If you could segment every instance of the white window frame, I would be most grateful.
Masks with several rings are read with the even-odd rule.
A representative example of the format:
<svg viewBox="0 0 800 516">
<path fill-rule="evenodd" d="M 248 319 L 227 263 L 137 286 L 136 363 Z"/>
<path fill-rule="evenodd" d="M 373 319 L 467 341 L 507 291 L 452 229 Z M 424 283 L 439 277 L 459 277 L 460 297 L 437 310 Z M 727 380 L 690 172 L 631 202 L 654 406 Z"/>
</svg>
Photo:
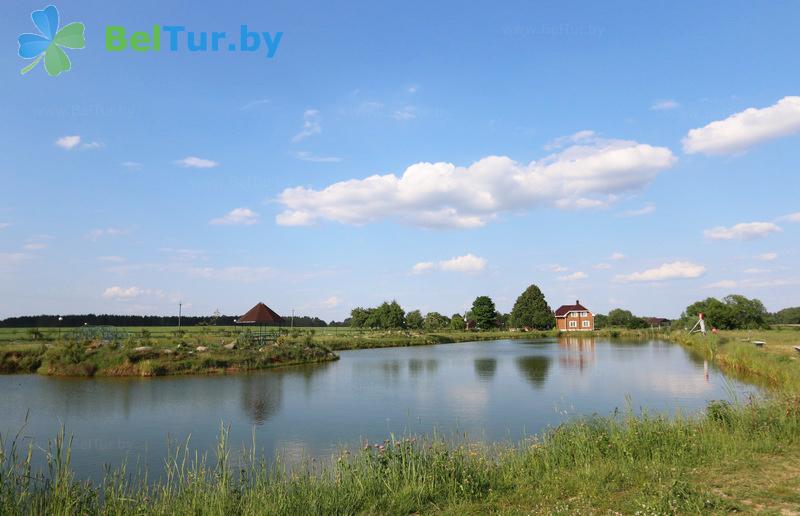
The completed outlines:
<svg viewBox="0 0 800 516">
<path fill-rule="evenodd" d="M 569 327 L 572 328 L 577 328 L 577 321 L 569 321 Z"/>
<path fill-rule="evenodd" d="M 591 324 L 589 320 L 586 320 L 582 321 L 582 325 L 584 328 L 588 328 L 592 325 Z"/>
</svg>

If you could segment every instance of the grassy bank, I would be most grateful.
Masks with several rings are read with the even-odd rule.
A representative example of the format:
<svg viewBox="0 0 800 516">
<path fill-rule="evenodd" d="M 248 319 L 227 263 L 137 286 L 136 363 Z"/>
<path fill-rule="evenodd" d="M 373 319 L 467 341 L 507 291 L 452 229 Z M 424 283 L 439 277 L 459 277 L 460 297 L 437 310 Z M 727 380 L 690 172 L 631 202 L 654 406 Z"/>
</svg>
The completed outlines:
<svg viewBox="0 0 800 516">
<path fill-rule="evenodd" d="M 333 351 L 340 350 L 423 345 L 509 338 L 538 338 L 557 335 L 552 332 L 533 332 L 529 333 L 500 331 L 479 332 L 451 331 L 433 333 L 406 331 L 303 329 L 275 330 L 267 341 L 258 340 L 256 335 L 238 328 L 206 327 L 188 331 L 175 328 L 140 328 L 135 331 L 121 328 L 79 329 L 61 333 L 51 329 L 46 332 L 35 330 L 12 330 L 1 332 L 6 340 L 0 347 L 0 374 L 33 373 L 62 376 L 154 376 L 184 374 L 228 373 L 287 365 L 314 363 L 337 359 Z"/>
<path fill-rule="evenodd" d="M 156 376 L 190 374 L 225 374 L 283 366 L 323 362 L 339 359 L 337 355 L 327 348 L 306 340 L 294 342 L 280 342 L 236 346 L 235 342 L 228 345 L 231 349 L 222 344 L 192 347 L 184 344 L 170 344 L 149 342 L 142 345 L 134 345 L 140 343 L 60 341 L 48 344 L 11 345 L 0 348 L 0 372 L 5 374 L 24 373 L 36 373 L 54 376 L 88 377 L 95 376 Z"/>
<path fill-rule="evenodd" d="M 617 512 L 635 514 L 657 514 L 796 509 L 800 503 L 800 470 L 796 465 L 800 452 L 795 442 L 800 435 L 799 399 L 786 397 L 770 403 L 735 407 L 722 403 L 713 404 L 705 415 L 687 419 L 668 419 L 647 416 L 598 418 L 572 422 L 542 436 L 513 445 L 495 445 L 404 439 L 369 447 L 351 457 L 345 454 L 321 470 L 317 463 L 291 469 L 262 463 L 254 453 L 232 454 L 222 439 L 216 458 L 198 459 L 187 448 L 167 458 L 161 481 L 152 483 L 147 478 L 127 475 L 125 471 L 109 472 L 100 487 L 78 482 L 70 473 L 68 446 L 62 439 L 50 446 L 48 475 L 32 477 L 26 452 L 21 457 L 10 454 L 0 458 L 0 514 L 390 514 L 437 513 L 460 514 L 509 513 L 560 513 Z"/>
</svg>

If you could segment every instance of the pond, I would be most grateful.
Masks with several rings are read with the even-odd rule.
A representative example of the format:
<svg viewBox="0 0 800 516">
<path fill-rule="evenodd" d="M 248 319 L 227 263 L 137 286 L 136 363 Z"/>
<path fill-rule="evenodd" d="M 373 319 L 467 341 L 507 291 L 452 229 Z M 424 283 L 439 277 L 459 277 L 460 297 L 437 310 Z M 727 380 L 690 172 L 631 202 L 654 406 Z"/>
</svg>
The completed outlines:
<svg viewBox="0 0 800 516">
<path fill-rule="evenodd" d="M 230 443 L 235 450 L 251 444 L 254 433 L 257 447 L 270 456 L 277 450 L 291 460 L 303 457 L 329 457 L 344 446 L 355 447 L 364 442 L 379 443 L 391 435 L 432 434 L 476 440 L 517 440 L 580 415 L 610 415 L 615 409 L 667 413 L 699 411 L 712 399 L 743 398 L 759 389 L 727 377 L 677 345 L 659 341 L 632 342 L 578 337 L 534 340 L 505 340 L 413 347 L 342 351 L 340 361 L 229 376 L 172 377 L 149 379 L 64 379 L 34 375 L 0 376 L 0 431 L 7 440 L 23 427 L 24 440 L 45 448 L 63 423 L 74 437 L 72 465 L 80 478 L 101 478 L 103 464 L 140 463 L 158 472 L 169 446 L 190 436 L 191 447 L 213 454 L 221 422 L 231 426 Z"/>
</svg>

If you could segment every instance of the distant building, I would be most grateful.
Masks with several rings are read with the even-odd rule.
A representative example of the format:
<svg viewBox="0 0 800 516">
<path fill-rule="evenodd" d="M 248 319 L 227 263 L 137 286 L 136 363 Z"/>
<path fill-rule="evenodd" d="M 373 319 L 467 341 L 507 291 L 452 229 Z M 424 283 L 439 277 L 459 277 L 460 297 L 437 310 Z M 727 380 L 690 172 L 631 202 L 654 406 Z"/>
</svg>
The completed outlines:
<svg viewBox="0 0 800 516">
<path fill-rule="evenodd" d="M 646 319 L 648 324 L 652 327 L 667 327 L 671 325 L 672 321 L 668 319 L 664 318 L 654 317 L 650 317 Z"/>
<path fill-rule="evenodd" d="M 563 305 L 555 311 L 557 326 L 560 331 L 594 331 L 594 314 L 576 300 L 575 305 Z"/>
</svg>

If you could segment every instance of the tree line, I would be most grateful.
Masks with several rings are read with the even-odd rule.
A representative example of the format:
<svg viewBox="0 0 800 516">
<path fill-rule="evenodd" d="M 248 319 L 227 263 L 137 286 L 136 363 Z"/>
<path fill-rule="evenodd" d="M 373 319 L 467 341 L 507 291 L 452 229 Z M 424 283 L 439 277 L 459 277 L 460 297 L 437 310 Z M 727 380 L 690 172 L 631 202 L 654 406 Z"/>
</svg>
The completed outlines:
<svg viewBox="0 0 800 516">
<path fill-rule="evenodd" d="M 10 317 L 0 321 L 0 328 L 22 328 L 35 327 L 44 328 L 92 326 L 178 326 L 178 316 L 151 316 L 100 314 L 84 314 L 82 315 L 45 315 Z M 182 316 L 180 320 L 181 326 L 225 326 L 234 325 L 238 316 L 232 316 L 216 313 L 209 316 Z M 329 325 L 325 321 L 317 317 L 305 316 L 294 316 L 294 326 L 301 327 L 324 327 Z M 283 316 L 286 325 L 291 324 L 291 316 Z"/>
<path fill-rule="evenodd" d="M 448 329 L 457 330 L 471 329 L 486 330 L 516 328 L 527 328 L 541 330 L 548 330 L 555 327 L 555 315 L 547 303 L 541 290 L 535 285 L 531 285 L 517 299 L 511 313 L 505 314 L 497 310 L 494 301 L 486 295 L 476 297 L 470 309 L 463 314 L 455 313 L 449 316 L 433 311 L 423 315 L 420 310 L 413 310 L 406 313 L 397 301 L 387 301 L 376 307 L 367 308 L 359 307 L 353 309 L 349 318 L 344 321 L 345 325 L 356 328 L 385 329 L 405 329 L 435 331 Z"/>
</svg>

